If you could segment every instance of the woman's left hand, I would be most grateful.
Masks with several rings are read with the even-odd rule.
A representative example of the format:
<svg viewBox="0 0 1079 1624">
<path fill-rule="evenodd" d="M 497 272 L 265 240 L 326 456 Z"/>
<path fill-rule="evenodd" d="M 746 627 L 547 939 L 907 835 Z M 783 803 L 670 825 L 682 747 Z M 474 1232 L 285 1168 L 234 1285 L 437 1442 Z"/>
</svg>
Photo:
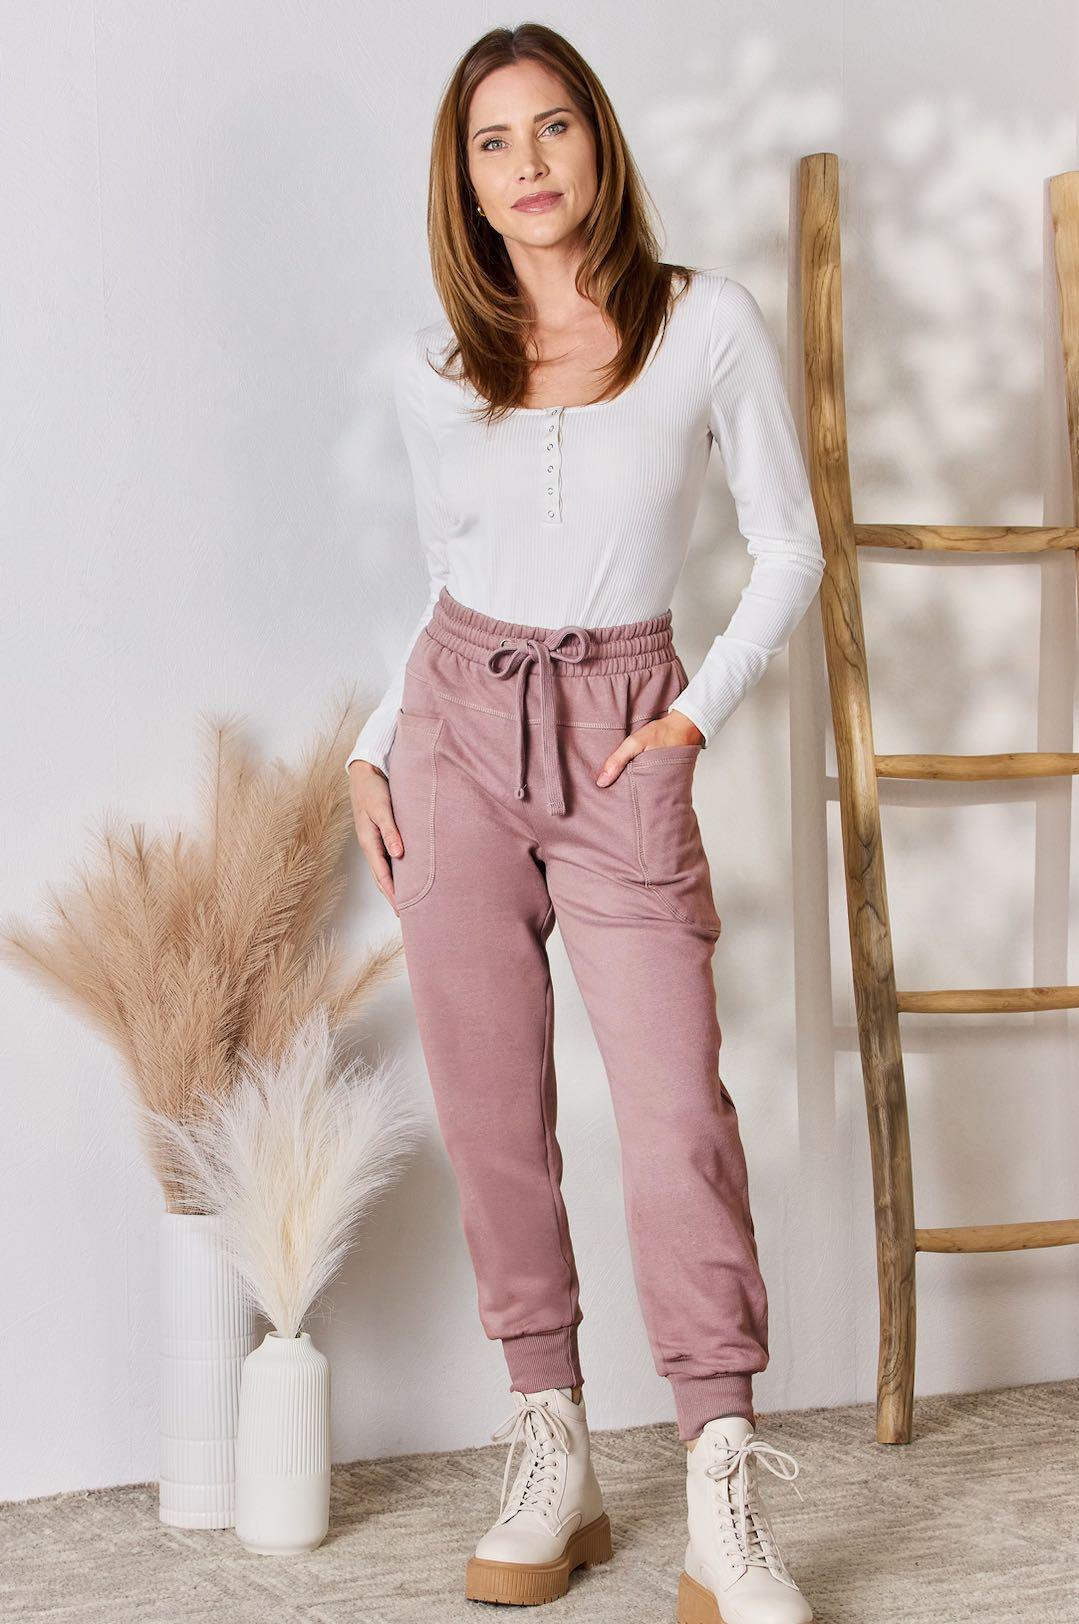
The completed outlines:
<svg viewBox="0 0 1079 1624">
<path fill-rule="evenodd" d="M 596 780 L 597 785 L 604 787 L 615 781 L 628 761 L 638 754 L 650 748 L 692 744 L 704 745 L 704 735 L 689 718 L 672 708 L 663 716 L 653 720 L 625 738 L 606 760 Z"/>
</svg>

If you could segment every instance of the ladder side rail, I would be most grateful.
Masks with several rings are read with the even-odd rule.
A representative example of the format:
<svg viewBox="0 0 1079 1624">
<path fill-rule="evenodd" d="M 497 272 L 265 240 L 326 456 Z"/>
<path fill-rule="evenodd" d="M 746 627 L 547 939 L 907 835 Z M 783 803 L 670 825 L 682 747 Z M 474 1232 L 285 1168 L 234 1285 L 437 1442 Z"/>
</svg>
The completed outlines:
<svg viewBox="0 0 1079 1624">
<path fill-rule="evenodd" d="M 820 595 L 837 763 L 849 935 L 873 1178 L 880 1322 L 877 1386 L 877 1437 L 880 1442 L 909 1441 L 912 1420 L 916 1315 L 913 1189 L 909 1127 L 886 887 L 872 721 L 848 461 L 843 356 L 838 157 L 830 152 L 804 156 L 799 165 L 800 268 L 809 476 L 826 562 Z"/>
</svg>

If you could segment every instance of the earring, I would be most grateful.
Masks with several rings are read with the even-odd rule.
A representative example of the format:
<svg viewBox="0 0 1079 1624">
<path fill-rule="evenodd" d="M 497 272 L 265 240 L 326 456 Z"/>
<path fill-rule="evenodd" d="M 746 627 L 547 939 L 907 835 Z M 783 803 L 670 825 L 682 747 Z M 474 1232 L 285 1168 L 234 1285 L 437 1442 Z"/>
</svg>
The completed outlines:
<svg viewBox="0 0 1079 1624">
<path fill-rule="evenodd" d="M 476 211 L 481 217 L 486 218 L 481 206 L 477 202 Z"/>
</svg>

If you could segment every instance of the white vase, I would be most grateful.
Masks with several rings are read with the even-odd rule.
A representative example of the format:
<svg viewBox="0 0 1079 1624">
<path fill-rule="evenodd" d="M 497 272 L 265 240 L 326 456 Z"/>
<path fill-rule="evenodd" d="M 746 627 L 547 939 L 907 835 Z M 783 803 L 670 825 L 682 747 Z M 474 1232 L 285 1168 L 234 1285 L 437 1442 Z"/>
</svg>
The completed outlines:
<svg viewBox="0 0 1079 1624">
<path fill-rule="evenodd" d="M 314 1550 L 325 1537 L 329 1522 L 330 1474 L 330 1365 L 305 1330 L 290 1339 L 271 1331 L 243 1364 L 236 1455 L 236 1535 L 248 1550 L 258 1554 L 288 1556 Z"/>
<path fill-rule="evenodd" d="M 222 1219 L 212 1216 L 164 1212 L 160 1230 L 161 1384 L 159 1518 L 168 1525 L 193 1528 L 232 1528 L 235 1520 L 235 1442 L 243 1361 L 257 1344 L 260 1320 L 243 1289 L 241 1278 L 222 1244 Z"/>
</svg>

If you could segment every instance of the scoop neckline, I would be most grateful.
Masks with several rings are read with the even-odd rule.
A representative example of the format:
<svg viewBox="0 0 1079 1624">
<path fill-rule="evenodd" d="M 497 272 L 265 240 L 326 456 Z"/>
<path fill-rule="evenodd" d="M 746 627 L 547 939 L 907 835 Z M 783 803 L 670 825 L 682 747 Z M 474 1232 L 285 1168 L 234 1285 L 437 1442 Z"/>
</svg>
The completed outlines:
<svg viewBox="0 0 1079 1624">
<path fill-rule="evenodd" d="M 507 409 L 511 414 L 531 415 L 556 414 L 591 410 L 601 406 L 609 406 L 614 404 L 629 392 L 630 385 L 616 396 L 606 400 L 584 403 L 554 405 L 543 407 L 527 407 L 519 406 Z"/>
<path fill-rule="evenodd" d="M 631 383 L 617 395 L 608 399 L 592 402 L 534 407 L 517 406 L 507 409 L 512 413 L 517 413 L 529 415 L 586 411 L 601 407 L 612 406 L 629 394 L 648 369 L 651 363 L 648 363 Z"/>
<path fill-rule="evenodd" d="M 538 407 L 515 406 L 507 409 L 509 415 L 533 415 L 548 413 L 588 412 L 614 406 L 633 393 L 644 381 L 658 360 L 664 338 L 670 325 L 660 328 L 653 343 L 653 348 L 643 367 L 626 388 L 610 399 L 584 403 Z M 676 299 L 675 312 L 687 301 L 683 296 Z"/>
<path fill-rule="evenodd" d="M 660 345 L 659 341 L 663 335 L 662 330 L 658 334 L 651 353 L 645 364 L 631 382 L 615 396 L 605 400 L 573 404 L 553 405 L 542 407 L 529 407 L 519 406 L 508 408 L 509 414 L 536 415 L 591 411 L 615 405 L 631 394 L 636 387 L 643 382 L 658 357 Z"/>
<path fill-rule="evenodd" d="M 513 417 L 523 415 L 535 416 L 553 413 L 557 414 L 590 412 L 613 407 L 623 401 L 642 385 L 656 363 L 662 350 L 663 342 L 669 329 L 669 324 L 657 332 L 650 355 L 639 373 L 618 395 L 606 400 L 573 404 L 553 405 L 541 407 L 514 406 L 505 409 L 504 417 Z M 476 401 L 484 400 L 472 386 L 468 385 L 468 391 Z M 687 302 L 685 295 L 676 299 L 675 312 Z M 695 267 L 692 283 L 696 284 L 700 279 L 701 267 Z"/>
</svg>

